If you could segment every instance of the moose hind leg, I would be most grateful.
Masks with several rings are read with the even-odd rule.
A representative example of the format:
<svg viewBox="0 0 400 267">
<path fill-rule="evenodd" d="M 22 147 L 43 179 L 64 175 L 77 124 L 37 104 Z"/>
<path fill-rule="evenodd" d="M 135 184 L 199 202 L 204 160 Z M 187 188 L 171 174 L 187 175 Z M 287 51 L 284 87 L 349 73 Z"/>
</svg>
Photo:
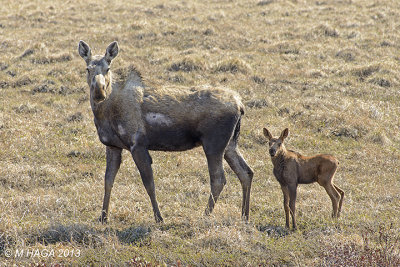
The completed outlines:
<svg viewBox="0 0 400 267">
<path fill-rule="evenodd" d="M 250 193 L 251 188 L 252 180 L 254 174 L 253 170 L 249 167 L 238 150 L 235 144 L 234 145 L 232 141 L 228 146 L 226 151 L 224 157 L 230 167 L 238 177 L 241 183 L 243 193 L 242 206 L 242 215 L 243 219 L 247 221 L 249 218 Z"/>
<path fill-rule="evenodd" d="M 223 166 L 223 157 L 228 144 L 231 139 L 238 121 L 238 117 L 230 115 L 219 118 L 216 120 L 214 125 L 208 125 L 208 130 L 204 134 L 201 140 L 207 160 L 210 177 L 211 193 L 205 213 L 210 215 L 218 198 L 226 182 Z"/>
<path fill-rule="evenodd" d="M 111 189 L 112 189 L 115 178 L 116 175 L 120 167 L 121 161 L 121 157 L 122 149 L 118 148 L 110 147 L 107 146 L 106 151 L 106 160 L 107 162 L 106 166 L 105 179 L 105 191 L 104 195 L 103 206 L 101 214 L 99 221 L 103 223 L 107 222 L 108 217 L 109 205 L 111 193 Z"/>
<path fill-rule="evenodd" d="M 226 183 L 226 179 L 224 173 L 222 162 L 222 154 L 217 154 L 207 155 L 206 153 L 207 159 L 210 178 L 211 192 L 211 193 L 209 198 L 207 207 L 204 214 L 209 215 L 213 210 L 216 202 L 223 188 Z"/>
<path fill-rule="evenodd" d="M 152 168 L 151 166 L 152 162 L 151 158 L 148 151 L 146 147 L 140 146 L 135 146 L 131 152 L 135 163 L 140 173 L 141 178 L 147 192 L 150 198 L 155 218 L 156 222 L 162 222 L 163 219 L 159 210 L 155 192 L 155 187 Z"/>
</svg>

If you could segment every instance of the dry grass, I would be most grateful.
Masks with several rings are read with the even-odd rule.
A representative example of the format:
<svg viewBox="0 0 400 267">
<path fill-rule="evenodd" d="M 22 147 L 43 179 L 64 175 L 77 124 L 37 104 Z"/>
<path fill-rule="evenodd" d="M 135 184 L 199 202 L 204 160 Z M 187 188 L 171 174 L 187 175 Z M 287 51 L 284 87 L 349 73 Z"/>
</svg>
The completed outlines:
<svg viewBox="0 0 400 267">
<path fill-rule="evenodd" d="M 0 261 L 2 265 L 38 263 L 57 263 L 79 265 L 120 264 L 213 265 L 281 265 L 326 266 L 334 264 L 395 266 L 399 261 L 400 153 L 399 28 L 400 2 L 393 0 L 381 2 L 370 0 L 344 1 L 331 0 L 317 1 L 134 1 L 44 1 L 21 1 L 2 2 L 0 22 L 0 102 Z M 76 52 L 79 39 L 86 40 L 99 55 L 112 40 L 119 40 L 121 51 L 113 66 L 137 65 L 149 84 L 186 85 L 212 84 L 229 87 L 240 93 L 247 108 L 242 124 L 240 142 L 242 153 L 255 171 L 251 202 L 251 217 L 248 225 L 240 221 L 241 188 L 238 181 L 226 165 L 228 182 L 212 216 L 204 218 L 203 213 L 210 189 L 206 162 L 201 149 L 180 153 L 152 152 L 158 199 L 165 223 L 161 225 L 154 224 L 149 200 L 130 155 L 126 153 L 112 193 L 111 206 L 111 221 L 107 226 L 97 223 L 103 195 L 103 177 L 105 169 L 105 151 L 96 134 L 88 99 L 84 63 Z M 332 153 L 341 161 L 335 182 L 346 192 L 342 217 L 336 221 L 330 219 L 331 203 L 319 185 L 301 186 L 298 193 L 298 232 L 284 230 L 284 215 L 280 189 L 272 174 L 272 168 L 261 129 L 265 126 L 277 133 L 288 126 L 291 130 L 287 146 L 305 154 Z M 25 257 L 6 258 L 5 252 L 18 250 L 79 250 L 80 256 Z"/>
</svg>

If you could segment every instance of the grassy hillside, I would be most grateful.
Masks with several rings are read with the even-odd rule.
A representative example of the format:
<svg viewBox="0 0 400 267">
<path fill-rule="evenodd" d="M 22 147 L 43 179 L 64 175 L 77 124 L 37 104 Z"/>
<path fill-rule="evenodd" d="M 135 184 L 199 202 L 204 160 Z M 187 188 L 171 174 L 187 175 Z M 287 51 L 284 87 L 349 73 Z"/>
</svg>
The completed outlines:
<svg viewBox="0 0 400 267">
<path fill-rule="evenodd" d="M 400 2 L 393 0 L 380 1 L 366 0 L 169 1 L 152 0 L 148 1 L 29 1 L 1 1 L 0 11 L 0 265 L 40 263 L 83 264 L 129 264 L 213 266 L 220 265 L 253 266 L 259 265 L 346 266 L 366 265 L 395 266 L 400 264 L 400 67 Z M 151 86 L 169 85 L 190 86 L 204 84 L 226 86 L 240 93 L 247 109 L 241 127 L 240 150 L 255 172 L 252 190 L 250 222 L 246 224 L 240 220 L 241 185 L 226 164 L 227 183 L 212 215 L 206 218 L 203 214 L 210 190 L 205 158 L 201 148 L 180 153 L 152 152 L 157 196 L 165 223 L 155 224 L 149 199 L 129 153 L 123 152 L 123 162 L 112 191 L 110 221 L 108 225 L 98 224 L 104 190 L 105 148 L 98 139 L 88 98 L 89 92 L 85 79 L 85 63 L 77 53 L 77 44 L 80 39 L 87 41 L 96 54 L 103 54 L 108 44 L 117 39 L 121 52 L 113 63 L 113 68 L 134 63 Z M 307 155 L 319 153 L 332 153 L 341 161 L 335 181 L 346 192 L 341 219 L 331 220 L 331 202 L 324 189 L 316 184 L 299 186 L 297 208 L 298 231 L 285 230 L 281 190 L 272 173 L 272 168 L 262 130 L 266 125 L 275 136 L 288 126 L 291 131 L 286 146 Z"/>
</svg>

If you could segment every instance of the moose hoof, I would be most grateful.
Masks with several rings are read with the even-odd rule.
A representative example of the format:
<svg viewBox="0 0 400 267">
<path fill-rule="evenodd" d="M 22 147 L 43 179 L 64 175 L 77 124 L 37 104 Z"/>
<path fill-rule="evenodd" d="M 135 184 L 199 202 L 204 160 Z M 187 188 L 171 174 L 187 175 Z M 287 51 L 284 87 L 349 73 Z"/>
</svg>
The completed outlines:
<svg viewBox="0 0 400 267">
<path fill-rule="evenodd" d="M 107 224 L 108 222 L 108 220 L 106 216 L 102 215 L 101 215 L 98 220 L 101 224 Z"/>
<path fill-rule="evenodd" d="M 162 219 L 161 215 L 157 215 L 159 216 L 155 216 L 155 219 L 156 223 L 163 223 L 163 217 Z"/>
</svg>

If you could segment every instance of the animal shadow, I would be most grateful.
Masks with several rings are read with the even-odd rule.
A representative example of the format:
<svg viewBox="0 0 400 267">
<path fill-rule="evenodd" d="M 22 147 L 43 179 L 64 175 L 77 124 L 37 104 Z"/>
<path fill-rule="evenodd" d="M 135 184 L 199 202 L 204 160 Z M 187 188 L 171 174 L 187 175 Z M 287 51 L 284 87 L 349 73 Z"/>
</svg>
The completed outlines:
<svg viewBox="0 0 400 267">
<path fill-rule="evenodd" d="M 109 236 L 116 236 L 121 243 L 131 244 L 132 243 L 139 244 L 146 243 L 149 237 L 149 233 L 151 232 L 150 228 L 143 226 L 134 226 L 121 230 L 108 227 L 106 229 L 100 230 L 94 228 L 84 224 L 74 224 L 70 225 L 56 224 L 57 225 L 52 225 L 42 230 L 39 230 L 30 234 L 28 240 L 29 244 L 40 243 L 46 245 L 50 244 L 63 243 L 67 242 L 80 244 L 85 246 L 96 247 L 102 246 Z"/>
<path fill-rule="evenodd" d="M 291 232 L 290 230 L 284 227 L 273 225 L 265 224 L 267 225 L 257 225 L 256 227 L 260 232 L 264 232 L 265 233 L 269 236 L 280 238 L 278 237 L 284 237 L 290 234 Z"/>
</svg>

